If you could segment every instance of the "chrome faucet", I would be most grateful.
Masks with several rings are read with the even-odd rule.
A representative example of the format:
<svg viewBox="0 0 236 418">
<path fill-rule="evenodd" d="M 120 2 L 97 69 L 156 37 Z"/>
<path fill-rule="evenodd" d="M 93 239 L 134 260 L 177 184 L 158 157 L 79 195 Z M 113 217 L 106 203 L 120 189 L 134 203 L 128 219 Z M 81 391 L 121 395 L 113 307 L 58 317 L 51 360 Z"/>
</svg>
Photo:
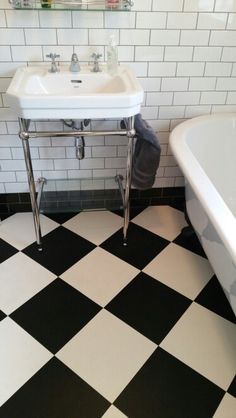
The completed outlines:
<svg viewBox="0 0 236 418">
<path fill-rule="evenodd" d="M 98 53 L 94 53 L 91 55 L 91 59 L 92 58 L 94 59 L 93 68 L 92 67 L 91 72 L 100 72 L 102 71 L 99 66 L 99 61 L 98 61 L 102 56 L 103 55 Z"/>
<path fill-rule="evenodd" d="M 75 53 L 73 53 L 71 58 L 70 71 L 73 72 L 79 72 L 80 70 L 80 66 L 77 54 Z"/>
<path fill-rule="evenodd" d="M 51 63 L 51 69 L 50 67 L 49 72 L 54 73 L 59 72 L 60 70 L 55 60 L 60 57 L 60 55 L 53 53 L 55 54 L 51 53 L 45 56 L 48 58 L 51 58 L 52 62 Z"/>
</svg>

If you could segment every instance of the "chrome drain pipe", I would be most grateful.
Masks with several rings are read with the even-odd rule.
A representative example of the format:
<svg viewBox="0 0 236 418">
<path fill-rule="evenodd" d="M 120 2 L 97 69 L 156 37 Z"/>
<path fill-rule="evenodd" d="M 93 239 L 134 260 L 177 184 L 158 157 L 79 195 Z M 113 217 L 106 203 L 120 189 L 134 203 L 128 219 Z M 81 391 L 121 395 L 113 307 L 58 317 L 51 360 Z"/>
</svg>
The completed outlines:
<svg viewBox="0 0 236 418">
<path fill-rule="evenodd" d="M 85 156 L 85 143 L 84 136 L 80 135 L 82 136 L 75 136 L 75 153 L 76 157 L 78 160 L 82 160 Z M 86 119 L 82 121 L 76 120 L 69 120 L 71 121 L 62 120 L 64 125 L 71 128 L 71 129 L 75 131 L 79 131 L 83 132 L 85 127 L 90 123 L 90 119 Z"/>
<path fill-rule="evenodd" d="M 82 136 L 80 137 L 75 137 L 75 145 L 76 153 L 76 157 L 78 160 L 82 160 L 84 158 L 85 154 L 85 149 L 84 151 L 85 145 L 84 137 Z"/>
</svg>

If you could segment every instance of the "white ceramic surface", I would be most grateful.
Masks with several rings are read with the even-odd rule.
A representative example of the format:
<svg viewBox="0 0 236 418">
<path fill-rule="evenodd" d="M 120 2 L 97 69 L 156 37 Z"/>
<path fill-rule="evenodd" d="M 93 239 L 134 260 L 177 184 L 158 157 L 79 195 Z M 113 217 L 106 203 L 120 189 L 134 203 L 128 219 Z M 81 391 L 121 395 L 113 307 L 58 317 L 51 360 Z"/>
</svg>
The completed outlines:
<svg viewBox="0 0 236 418">
<path fill-rule="evenodd" d="M 228 298 L 235 313 L 236 313 L 236 221 L 235 217 L 236 211 L 236 171 L 235 166 L 236 144 L 236 113 L 230 114 L 220 114 L 198 117 L 183 123 L 174 129 L 170 137 L 171 148 L 186 179 L 186 199 L 188 215 L 192 224 L 195 229 L 212 266 Z"/>
<path fill-rule="evenodd" d="M 56 73 L 50 73 L 46 67 L 34 66 L 36 67 L 22 67 L 17 70 L 7 91 L 8 100 L 9 104 L 19 117 L 31 119 L 38 118 L 52 119 L 71 118 L 106 118 L 115 117 L 120 118 L 132 116 L 139 113 L 141 104 L 143 99 L 143 90 L 131 69 L 125 66 L 119 66 L 116 74 L 111 75 L 106 71 L 106 67 L 102 67 L 102 71 L 97 73 L 91 72 L 91 68 L 84 65 L 79 73 L 71 73 L 67 67 L 61 67 L 60 72 Z"/>
</svg>

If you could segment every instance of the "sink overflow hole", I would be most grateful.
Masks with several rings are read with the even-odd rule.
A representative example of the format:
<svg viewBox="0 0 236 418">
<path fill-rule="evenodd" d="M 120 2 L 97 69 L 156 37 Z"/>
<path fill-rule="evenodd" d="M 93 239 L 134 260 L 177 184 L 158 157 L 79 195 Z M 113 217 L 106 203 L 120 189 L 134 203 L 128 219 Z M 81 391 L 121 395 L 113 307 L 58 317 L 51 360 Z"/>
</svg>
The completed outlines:
<svg viewBox="0 0 236 418">
<path fill-rule="evenodd" d="M 82 80 L 71 80 L 71 83 L 82 83 Z"/>
</svg>

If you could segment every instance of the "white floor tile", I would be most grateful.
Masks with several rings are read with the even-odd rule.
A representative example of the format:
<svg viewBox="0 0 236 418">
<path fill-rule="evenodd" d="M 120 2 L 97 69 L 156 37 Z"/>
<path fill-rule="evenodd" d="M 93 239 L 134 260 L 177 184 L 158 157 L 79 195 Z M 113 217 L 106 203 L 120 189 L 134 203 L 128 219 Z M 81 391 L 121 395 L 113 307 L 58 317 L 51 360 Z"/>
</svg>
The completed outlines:
<svg viewBox="0 0 236 418">
<path fill-rule="evenodd" d="M 92 212 L 82 212 L 80 213 L 63 224 L 63 226 L 76 233 L 88 240 L 96 245 L 100 245 L 104 241 L 110 236 L 122 227 L 123 223 L 123 219 L 119 216 L 108 211 L 96 211 Z"/>
<path fill-rule="evenodd" d="M 109 253 L 101 248 L 97 247 L 95 249 L 60 276 L 66 282 L 71 285 L 97 303 L 103 307 L 125 287 L 139 272 L 139 270 L 115 256 Z"/>
<path fill-rule="evenodd" d="M 193 303 L 172 329 L 160 345 L 164 349 L 207 378 L 223 389 L 227 390 L 235 374 L 236 368 L 236 328 L 234 324 L 203 307 L 195 303 Z"/>
<path fill-rule="evenodd" d="M 236 398 L 227 393 L 226 393 L 221 402 L 216 412 L 213 417 L 214 418 L 235 418 L 236 414 Z"/>
<path fill-rule="evenodd" d="M 35 241 L 36 239 L 32 213 L 17 213 L 6 219 L 0 224 L 0 237 L 19 250 L 23 249 Z M 45 235 L 53 230 L 58 227 L 58 223 L 55 222 L 44 215 L 40 215 L 42 235 Z"/>
<path fill-rule="evenodd" d="M 166 239 L 171 241 L 177 237 L 180 233 L 183 227 L 187 226 L 184 216 L 182 212 L 169 206 L 150 206 L 133 219 L 132 222 Z"/>
<path fill-rule="evenodd" d="M 195 299 L 200 292 L 205 286 L 214 274 L 208 260 L 200 256 L 173 243 L 171 243 L 156 257 L 145 267 L 144 272 L 149 275 L 170 287 L 190 298 Z"/>
<path fill-rule="evenodd" d="M 13 321 L 8 317 L 0 322 L 0 341 L 5 343 L 0 343 L 0 368 L 1 372 L 0 375 L 0 406 L 4 403 L 29 379 L 50 359 L 53 355 Z"/>
<path fill-rule="evenodd" d="M 156 348 L 157 346 L 139 333 L 117 318 L 103 309 L 74 337 L 58 352 L 56 356 L 96 390 L 112 403 Z"/>
<path fill-rule="evenodd" d="M 106 412 L 102 417 L 103 418 L 127 418 L 127 416 L 125 415 L 115 407 L 112 405 Z"/>
<path fill-rule="evenodd" d="M 37 293 L 55 279 L 56 276 L 45 268 L 24 254 L 20 252 L 5 261 L 0 266 L 0 309 L 8 315 L 11 313 Z"/>
</svg>

